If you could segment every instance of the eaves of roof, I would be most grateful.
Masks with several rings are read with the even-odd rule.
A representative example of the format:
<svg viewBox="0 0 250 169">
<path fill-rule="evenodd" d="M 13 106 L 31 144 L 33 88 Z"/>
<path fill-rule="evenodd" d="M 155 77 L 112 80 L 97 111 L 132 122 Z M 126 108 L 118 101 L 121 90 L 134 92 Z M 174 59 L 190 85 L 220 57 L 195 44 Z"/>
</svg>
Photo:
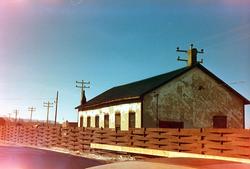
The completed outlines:
<svg viewBox="0 0 250 169">
<path fill-rule="evenodd" d="M 136 102 L 141 101 L 144 95 L 158 88 L 163 85 L 180 76 L 195 67 L 197 67 L 212 78 L 216 80 L 218 83 L 223 85 L 224 86 L 236 95 L 243 100 L 244 104 L 250 104 L 250 101 L 244 97 L 231 87 L 203 66 L 200 64 L 195 64 L 195 65 L 188 67 L 186 67 L 170 72 L 156 76 L 142 80 L 127 84 L 115 87 L 108 90 L 97 96 L 89 101 L 83 105 L 78 106 L 75 108 L 80 111 L 85 110 L 89 110 L 104 107 L 120 104 L 127 103 Z"/>
</svg>

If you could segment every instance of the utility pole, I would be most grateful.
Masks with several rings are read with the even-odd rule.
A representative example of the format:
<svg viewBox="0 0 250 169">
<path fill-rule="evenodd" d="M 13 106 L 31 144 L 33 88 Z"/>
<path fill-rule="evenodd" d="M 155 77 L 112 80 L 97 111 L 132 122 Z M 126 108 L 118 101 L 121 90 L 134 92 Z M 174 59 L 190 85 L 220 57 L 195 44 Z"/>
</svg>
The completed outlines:
<svg viewBox="0 0 250 169">
<path fill-rule="evenodd" d="M 19 110 L 15 109 L 17 110 L 14 110 L 15 118 L 15 122 L 17 122 L 17 115 L 19 114 Z"/>
<path fill-rule="evenodd" d="M 9 120 L 10 122 L 11 117 L 11 113 L 8 113 Z"/>
<path fill-rule="evenodd" d="M 56 98 L 54 102 L 55 104 L 55 119 L 54 124 L 56 127 L 57 117 L 58 103 L 58 92 L 57 90 Z"/>
<path fill-rule="evenodd" d="M 90 82 L 86 82 L 83 80 L 81 81 L 76 81 L 76 87 L 81 89 L 81 93 L 80 104 L 81 105 L 85 104 L 86 102 L 85 90 L 83 89 L 88 88 L 89 88 L 91 87 L 86 85 L 90 85 Z M 79 112 L 77 112 L 77 123 L 79 120 Z"/>
<path fill-rule="evenodd" d="M 188 58 L 186 59 L 179 58 L 181 57 L 179 55 L 177 59 L 179 61 L 183 61 L 187 62 L 188 67 L 189 66 L 192 66 L 198 63 L 203 63 L 203 59 L 202 58 L 199 62 L 197 59 L 197 54 L 200 53 L 198 54 L 203 54 L 204 52 L 204 51 L 202 48 L 199 52 L 197 49 L 198 48 L 193 48 L 194 45 L 192 43 L 190 46 L 190 49 L 186 50 L 179 49 L 179 47 L 177 47 L 176 52 L 186 53 L 188 56 Z"/>
<path fill-rule="evenodd" d="M 48 101 L 49 102 L 44 102 L 43 105 L 43 107 L 47 107 L 47 120 L 46 123 L 48 127 L 49 117 L 49 109 L 53 107 L 53 103 L 52 103 Z"/>
<path fill-rule="evenodd" d="M 29 107 L 28 110 L 30 113 L 30 121 L 32 121 L 32 115 L 35 110 L 36 112 L 36 108 L 32 107 Z"/>
<path fill-rule="evenodd" d="M 83 80 L 81 81 L 76 81 L 76 86 L 77 88 L 81 88 L 81 98 L 80 103 L 81 105 L 85 103 L 86 102 L 85 91 L 84 89 L 86 88 L 90 88 L 90 86 L 85 86 L 90 84 L 90 82 L 86 82 Z"/>
</svg>

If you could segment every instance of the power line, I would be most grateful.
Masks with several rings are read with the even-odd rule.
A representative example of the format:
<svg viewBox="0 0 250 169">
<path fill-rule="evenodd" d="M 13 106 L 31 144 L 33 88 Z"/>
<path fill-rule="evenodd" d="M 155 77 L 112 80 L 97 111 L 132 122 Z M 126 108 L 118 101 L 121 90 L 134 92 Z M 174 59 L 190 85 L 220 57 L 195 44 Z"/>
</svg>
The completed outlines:
<svg viewBox="0 0 250 169">
<path fill-rule="evenodd" d="M 250 23 L 246 23 L 248 24 L 241 25 L 237 27 L 231 28 L 233 29 L 225 30 L 227 31 L 217 33 L 212 35 L 208 37 L 202 38 L 204 39 L 200 39 L 196 41 L 195 42 L 195 43 L 199 43 L 208 41 L 212 41 L 210 40 L 214 41 L 219 38 L 230 37 L 232 37 L 233 34 L 234 36 L 236 32 L 248 31 L 250 26 Z"/>
<path fill-rule="evenodd" d="M 86 82 L 83 80 L 81 81 L 76 81 L 76 87 L 81 89 L 81 93 L 80 104 L 81 105 L 85 104 L 86 102 L 85 90 L 83 89 L 90 88 L 90 86 L 86 86 L 86 85 L 90 85 L 90 82 Z M 77 113 L 77 123 L 79 120 L 79 113 Z"/>
<path fill-rule="evenodd" d="M 244 83 L 246 83 L 246 81 L 233 81 L 228 84 L 230 85 L 236 85 Z"/>
<path fill-rule="evenodd" d="M 16 101 L 21 100 L 41 100 L 52 99 L 54 98 L 0 98 L 0 100 L 18 100 Z"/>
<path fill-rule="evenodd" d="M 48 126 L 49 116 L 49 112 L 50 108 L 54 107 L 53 106 L 53 103 L 48 101 L 49 102 L 45 102 L 42 104 L 44 105 L 42 106 L 47 108 L 47 118 L 46 123 Z"/>
</svg>

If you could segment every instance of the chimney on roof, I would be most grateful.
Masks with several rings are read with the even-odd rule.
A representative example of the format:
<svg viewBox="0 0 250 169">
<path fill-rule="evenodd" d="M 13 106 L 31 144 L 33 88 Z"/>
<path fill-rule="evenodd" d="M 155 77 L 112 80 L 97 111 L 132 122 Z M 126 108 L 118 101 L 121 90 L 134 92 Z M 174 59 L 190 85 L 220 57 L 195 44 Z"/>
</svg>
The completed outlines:
<svg viewBox="0 0 250 169">
<path fill-rule="evenodd" d="M 178 56 L 177 60 L 179 61 L 183 61 L 187 62 L 187 66 L 192 66 L 198 63 L 203 63 L 203 59 L 200 60 L 202 61 L 197 61 L 197 54 L 200 53 L 204 53 L 204 51 L 202 48 L 201 51 L 198 51 L 197 48 L 193 48 L 193 44 L 191 44 L 190 47 L 190 49 L 186 50 L 180 50 L 178 46 L 176 51 L 178 52 L 182 52 L 187 53 L 188 57 L 188 59 L 182 59 Z"/>
<path fill-rule="evenodd" d="M 187 53 L 188 53 L 188 66 L 191 66 L 197 63 L 197 49 L 196 48 L 192 48 L 190 49 L 189 49 Z"/>
<path fill-rule="evenodd" d="M 84 89 L 81 93 L 81 105 L 85 104 L 86 102 L 85 90 Z"/>
</svg>

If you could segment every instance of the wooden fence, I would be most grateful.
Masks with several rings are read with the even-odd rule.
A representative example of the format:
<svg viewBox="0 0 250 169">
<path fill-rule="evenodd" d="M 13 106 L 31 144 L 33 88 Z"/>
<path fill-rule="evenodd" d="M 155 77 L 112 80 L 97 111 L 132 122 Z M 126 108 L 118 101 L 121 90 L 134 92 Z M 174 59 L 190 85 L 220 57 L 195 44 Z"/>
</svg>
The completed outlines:
<svg viewBox="0 0 250 169">
<path fill-rule="evenodd" d="M 90 143 L 94 143 L 116 145 L 137 147 L 173 151 L 213 155 L 236 157 L 250 159 L 250 130 L 242 129 L 176 129 L 154 128 L 131 129 L 128 131 L 120 131 L 112 129 L 90 128 L 76 128 L 70 127 L 66 128 L 54 127 L 35 127 L 13 126 L 0 126 L 0 140 L 24 145 L 28 145 L 44 147 L 59 147 L 68 149 L 74 151 L 81 151 L 79 152 L 91 151 L 90 147 Z"/>
</svg>

